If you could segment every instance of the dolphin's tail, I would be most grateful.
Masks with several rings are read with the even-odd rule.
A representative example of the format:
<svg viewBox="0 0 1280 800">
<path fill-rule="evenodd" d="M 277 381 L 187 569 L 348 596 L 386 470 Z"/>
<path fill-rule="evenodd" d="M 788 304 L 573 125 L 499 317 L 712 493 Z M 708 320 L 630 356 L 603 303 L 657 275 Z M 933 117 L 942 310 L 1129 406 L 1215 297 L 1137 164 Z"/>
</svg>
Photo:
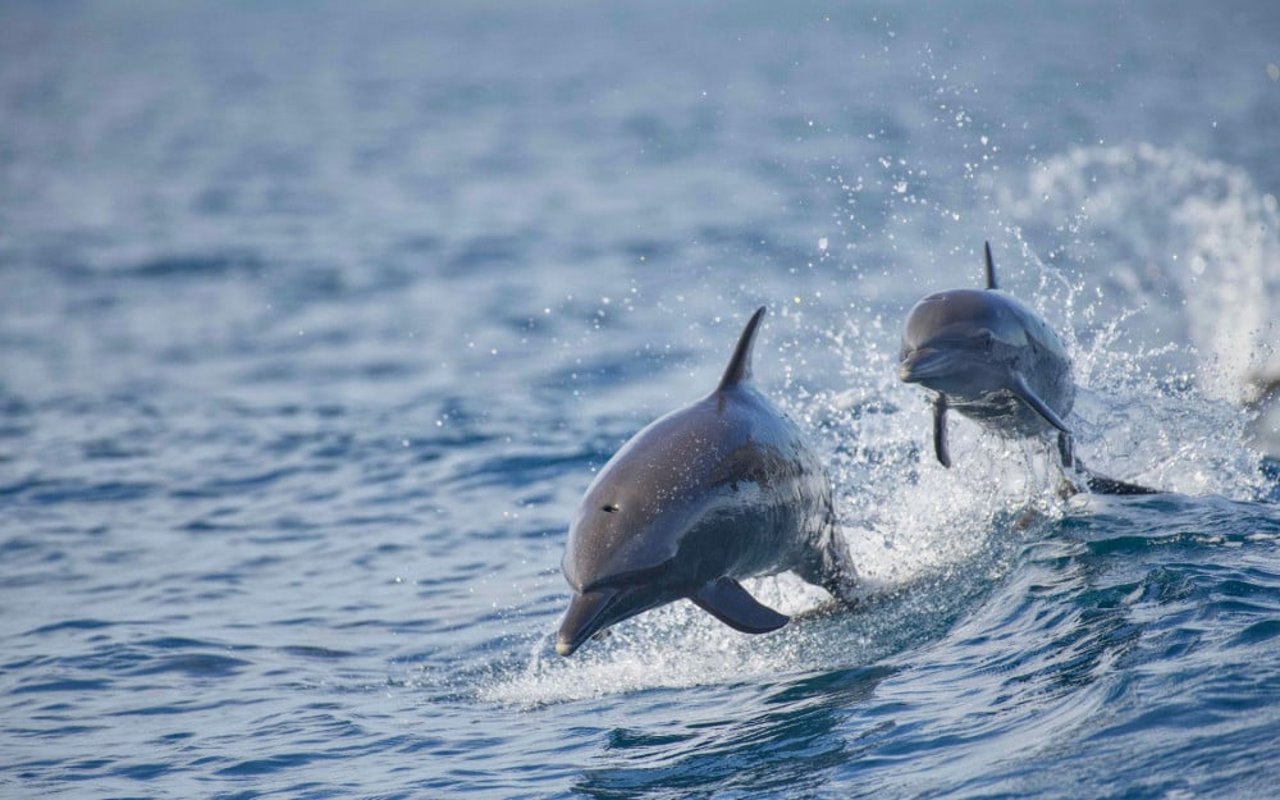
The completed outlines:
<svg viewBox="0 0 1280 800">
<path fill-rule="evenodd" d="M 1144 495 L 1159 494 L 1160 490 L 1122 481 L 1105 476 L 1090 470 L 1077 459 L 1076 467 L 1090 491 L 1098 494 L 1117 495 Z"/>
<path fill-rule="evenodd" d="M 1074 448 L 1071 436 L 1064 432 L 1060 432 L 1058 438 L 1058 447 L 1064 470 L 1069 473 L 1073 470 L 1081 477 L 1089 490 L 1094 493 L 1112 495 L 1145 495 L 1162 493 L 1158 490 L 1114 479 L 1092 471 L 1078 458 L 1074 455 Z"/>
<path fill-rule="evenodd" d="M 847 607 L 858 605 L 861 599 L 858 589 L 859 583 L 857 572 L 847 546 L 833 523 L 823 536 L 819 545 L 813 548 L 806 559 L 794 569 L 797 575 L 808 582 L 821 587 L 827 591 L 841 604 Z"/>
</svg>

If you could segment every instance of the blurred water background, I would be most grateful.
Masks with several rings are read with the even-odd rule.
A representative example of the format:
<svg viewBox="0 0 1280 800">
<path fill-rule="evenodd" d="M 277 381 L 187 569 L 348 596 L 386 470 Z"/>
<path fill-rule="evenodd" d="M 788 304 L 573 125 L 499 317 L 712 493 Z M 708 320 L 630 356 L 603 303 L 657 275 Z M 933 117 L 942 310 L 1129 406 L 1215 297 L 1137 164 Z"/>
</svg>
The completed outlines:
<svg viewBox="0 0 1280 800">
<path fill-rule="evenodd" d="M 1275 371 L 1280 274 L 1280 4 L 1256 3 L 463 3 L 35 2 L 0 2 L 0 795 L 7 797 L 1270 797 L 1280 777 L 1280 488 L 1280 416 L 1256 380 Z M 863 576 L 884 594 L 861 613 L 803 619 L 773 636 L 742 637 L 683 602 L 632 621 L 567 661 L 546 654 L 568 590 L 558 570 L 569 515 L 595 469 L 648 420 L 711 389 L 745 317 L 759 303 L 771 307 L 755 360 L 760 385 L 804 424 L 831 467 L 845 532 Z M 1069 341 L 1081 386 L 1078 450 L 1096 469 L 1170 490 L 1153 498 L 1059 498 L 1047 448 L 1005 442 L 956 422 L 949 472 L 932 461 L 927 399 L 893 370 L 904 310 L 928 291 L 980 283 L 982 240 L 992 240 L 1004 287 L 1038 307 Z M 822 594 L 784 575 L 752 584 L 759 596 L 789 612 L 821 604 Z"/>
</svg>

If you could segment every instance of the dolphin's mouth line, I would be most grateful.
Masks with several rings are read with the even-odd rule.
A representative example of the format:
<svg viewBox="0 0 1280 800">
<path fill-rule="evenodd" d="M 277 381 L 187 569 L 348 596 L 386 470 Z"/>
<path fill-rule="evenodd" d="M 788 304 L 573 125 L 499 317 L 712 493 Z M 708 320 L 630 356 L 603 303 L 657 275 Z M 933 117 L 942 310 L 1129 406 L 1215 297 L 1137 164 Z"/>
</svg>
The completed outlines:
<svg viewBox="0 0 1280 800">
<path fill-rule="evenodd" d="M 604 589 L 575 594 L 566 613 L 557 636 L 556 652 L 564 657 L 570 655 L 595 634 L 605 627 L 600 621 L 607 618 L 607 614 L 618 605 L 624 595 L 624 591 Z M 595 603 L 594 609 L 590 607 L 593 596 L 599 597 L 604 591 L 609 593 Z M 586 615 L 580 619 L 575 618 L 575 614 Z"/>
<path fill-rule="evenodd" d="M 575 594 L 564 617 L 557 637 L 556 650 L 562 656 L 570 655 L 584 643 L 605 629 L 652 609 L 666 604 L 684 595 L 646 594 L 641 587 L 631 586 L 622 588 L 603 588 Z M 620 605 L 625 607 L 621 614 L 614 613 Z"/>
<path fill-rule="evenodd" d="M 902 359 L 899 366 L 899 377 L 903 382 L 916 383 L 950 374 L 955 371 L 964 359 L 963 355 L 951 349 L 926 346 L 910 351 Z"/>
<path fill-rule="evenodd" d="M 582 587 L 579 593 L 584 595 L 592 592 L 607 591 L 622 593 L 627 586 L 637 585 L 646 583 L 661 575 L 671 568 L 673 559 L 668 558 L 660 563 L 610 575 L 606 579 L 593 582 Z"/>
</svg>

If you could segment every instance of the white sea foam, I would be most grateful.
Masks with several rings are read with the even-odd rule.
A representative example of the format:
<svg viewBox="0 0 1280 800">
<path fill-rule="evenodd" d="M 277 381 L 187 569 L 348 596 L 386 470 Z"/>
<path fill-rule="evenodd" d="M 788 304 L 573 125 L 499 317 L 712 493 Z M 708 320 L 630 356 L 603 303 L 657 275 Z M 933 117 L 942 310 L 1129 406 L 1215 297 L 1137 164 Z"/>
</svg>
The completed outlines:
<svg viewBox="0 0 1280 800">
<path fill-rule="evenodd" d="M 1028 243 L 1085 295 L 1073 310 L 1085 340 L 1104 334 L 1153 358 L 1153 364 L 1169 372 L 1186 371 L 1205 397 L 1238 402 L 1248 396 L 1251 378 L 1274 358 L 1278 333 L 1276 299 L 1280 292 L 1280 221 L 1273 198 L 1260 191 L 1243 169 L 1181 151 L 1136 144 L 1122 146 L 1077 148 L 1044 161 L 1021 181 L 1005 187 L 1002 202 L 1025 232 Z M 1088 358 L 1080 365 L 1087 377 L 1101 367 Z M 1191 343 L 1192 359 L 1179 358 L 1184 352 L 1170 343 Z"/>
</svg>

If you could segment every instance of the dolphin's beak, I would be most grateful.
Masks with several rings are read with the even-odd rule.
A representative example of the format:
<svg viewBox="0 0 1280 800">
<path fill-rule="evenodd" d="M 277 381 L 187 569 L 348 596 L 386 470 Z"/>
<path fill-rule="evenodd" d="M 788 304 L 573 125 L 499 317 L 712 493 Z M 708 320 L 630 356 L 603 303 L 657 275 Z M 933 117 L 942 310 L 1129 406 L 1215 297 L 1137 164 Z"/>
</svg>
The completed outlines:
<svg viewBox="0 0 1280 800">
<path fill-rule="evenodd" d="M 584 642 L 601 629 L 616 621 L 614 615 L 608 613 L 617 603 L 622 593 L 616 589 L 605 588 L 592 590 L 581 594 L 575 593 L 565 614 L 558 633 L 556 648 L 557 653 L 562 656 L 571 655 Z"/>
<path fill-rule="evenodd" d="M 954 369 L 958 358 L 954 350 L 927 346 L 922 346 L 906 354 L 900 363 L 899 376 L 902 381 L 909 383 L 918 383 L 951 373 Z"/>
</svg>

